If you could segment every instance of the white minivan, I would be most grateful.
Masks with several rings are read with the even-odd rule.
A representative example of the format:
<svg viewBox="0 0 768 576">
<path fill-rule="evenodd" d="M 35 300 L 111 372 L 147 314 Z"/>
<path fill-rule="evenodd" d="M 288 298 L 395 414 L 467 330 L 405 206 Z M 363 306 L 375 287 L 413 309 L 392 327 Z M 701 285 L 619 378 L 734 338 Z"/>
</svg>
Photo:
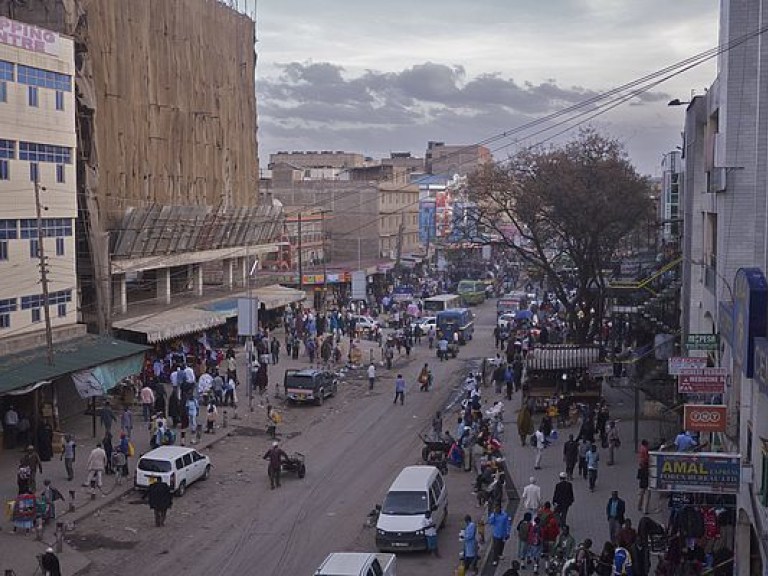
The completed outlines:
<svg viewBox="0 0 768 576">
<path fill-rule="evenodd" d="M 391 485 L 384 500 L 377 523 L 376 546 L 381 551 L 426 550 L 426 540 L 423 527 L 426 512 L 431 511 L 433 521 L 439 528 L 445 524 L 447 513 L 447 490 L 445 481 L 439 470 L 432 466 L 410 466 L 403 469 Z"/>
<path fill-rule="evenodd" d="M 182 496 L 189 485 L 199 479 L 208 479 L 211 471 L 211 463 L 209 457 L 201 454 L 193 448 L 181 446 L 161 446 L 142 455 L 137 462 L 134 487 L 140 490 L 146 490 L 152 483 L 160 481 L 165 482 L 178 496 Z"/>
</svg>

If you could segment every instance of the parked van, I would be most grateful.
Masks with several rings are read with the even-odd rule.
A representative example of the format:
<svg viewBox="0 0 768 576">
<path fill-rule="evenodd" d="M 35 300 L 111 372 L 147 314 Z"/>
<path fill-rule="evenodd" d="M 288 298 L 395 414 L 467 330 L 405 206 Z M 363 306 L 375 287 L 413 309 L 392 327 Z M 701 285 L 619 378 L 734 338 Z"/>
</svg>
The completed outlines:
<svg viewBox="0 0 768 576">
<path fill-rule="evenodd" d="M 426 511 L 431 511 L 433 521 L 440 529 L 444 526 L 447 514 L 447 488 L 443 476 L 437 468 L 432 466 L 410 466 L 403 469 L 391 485 L 384 500 L 377 523 L 376 546 L 381 551 L 426 550 L 426 541 L 423 526 Z"/>
<path fill-rule="evenodd" d="M 171 490 L 175 491 L 177 496 L 182 496 L 190 484 L 200 479 L 205 480 L 209 478 L 211 470 L 211 463 L 209 457 L 201 454 L 192 448 L 181 446 L 162 446 L 148 452 L 140 457 L 136 465 L 135 488 L 141 490 L 146 489 L 153 483 L 160 481 L 164 482 L 170 486 Z"/>
</svg>

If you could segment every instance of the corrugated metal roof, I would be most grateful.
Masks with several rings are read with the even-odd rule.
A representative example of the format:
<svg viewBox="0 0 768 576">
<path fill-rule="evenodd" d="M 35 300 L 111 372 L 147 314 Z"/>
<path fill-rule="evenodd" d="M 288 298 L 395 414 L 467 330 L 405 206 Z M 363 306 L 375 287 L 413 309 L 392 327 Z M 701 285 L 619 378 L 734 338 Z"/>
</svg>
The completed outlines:
<svg viewBox="0 0 768 576">
<path fill-rule="evenodd" d="M 561 370 L 581 368 L 588 368 L 591 364 L 599 362 L 601 349 L 597 346 L 554 345 L 550 346 L 533 348 L 527 355 L 526 364 L 528 370 Z"/>
<path fill-rule="evenodd" d="M 54 365 L 47 364 L 45 346 L 18 354 L 0 357 L 0 395 L 40 381 L 51 380 L 79 370 L 95 367 L 111 361 L 144 353 L 149 347 L 108 337 L 91 335 L 84 337 L 54 344 Z"/>
</svg>

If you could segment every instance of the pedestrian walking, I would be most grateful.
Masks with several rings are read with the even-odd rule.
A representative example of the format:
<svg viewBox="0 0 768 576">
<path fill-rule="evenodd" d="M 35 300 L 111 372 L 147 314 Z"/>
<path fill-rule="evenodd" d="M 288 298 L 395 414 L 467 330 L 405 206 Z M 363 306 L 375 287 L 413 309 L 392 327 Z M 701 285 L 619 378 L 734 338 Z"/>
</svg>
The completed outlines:
<svg viewBox="0 0 768 576">
<path fill-rule="evenodd" d="M 29 492 L 32 493 L 36 492 L 36 475 L 38 471 L 42 474 L 42 461 L 38 453 L 35 449 L 33 445 L 29 444 L 27 447 L 26 453 L 22 456 L 21 461 L 22 466 L 25 466 L 29 468 Z"/>
<path fill-rule="evenodd" d="M 96 446 L 89 455 L 87 463 L 87 478 L 83 486 L 96 486 L 100 488 L 103 486 L 102 480 L 107 464 L 107 456 L 100 442 Z"/>
<path fill-rule="evenodd" d="M 283 463 L 289 459 L 286 454 L 280 447 L 278 441 L 273 441 L 271 448 L 264 454 L 263 459 L 268 461 L 268 475 L 270 482 L 271 489 L 280 488 L 281 468 Z"/>
<path fill-rule="evenodd" d="M 563 450 L 566 478 L 567 480 L 572 481 L 573 479 L 573 472 L 579 457 L 578 450 L 579 452 L 579 445 L 574 439 L 574 434 L 569 434 L 569 440 L 565 442 Z"/>
<path fill-rule="evenodd" d="M 526 442 L 529 435 L 533 433 L 534 429 L 533 421 L 530 410 L 524 406 L 518 413 L 517 423 L 518 431 L 522 446 L 526 446 Z"/>
<path fill-rule="evenodd" d="M 588 477 L 587 462 L 587 455 L 590 449 L 590 444 L 588 440 L 584 439 L 578 447 L 578 460 L 579 474 L 585 481 Z"/>
<path fill-rule="evenodd" d="M 561 480 L 556 484 L 552 501 L 555 506 L 555 513 L 560 517 L 560 525 L 565 525 L 568 511 L 571 506 L 574 502 L 574 498 L 573 487 L 567 476 L 567 472 L 561 472 L 559 476 Z"/>
<path fill-rule="evenodd" d="M 516 528 L 518 539 L 518 559 L 524 562 L 527 557 L 528 535 L 530 527 L 532 523 L 532 512 L 525 512 L 522 521 L 521 519 Z"/>
<path fill-rule="evenodd" d="M 427 391 L 431 388 L 432 374 L 429 368 L 428 363 L 425 363 L 420 372 L 418 378 L 420 385 L 420 391 Z"/>
<path fill-rule="evenodd" d="M 111 432 L 112 425 L 116 419 L 116 417 L 111 407 L 109 400 L 106 400 L 103 406 L 99 412 L 99 418 L 105 432 Z"/>
<path fill-rule="evenodd" d="M 402 375 L 403 374 L 398 374 L 395 381 L 395 394 L 393 404 L 396 404 L 399 397 L 401 405 L 405 404 L 404 403 L 404 395 L 406 388 L 406 383 Z"/>
<path fill-rule="evenodd" d="M 614 490 L 606 505 L 606 514 L 609 527 L 610 540 L 615 546 L 617 543 L 617 536 L 619 531 L 623 525 L 625 520 L 625 503 L 623 499 L 619 498 L 618 491 Z"/>
<path fill-rule="evenodd" d="M 50 547 L 46 549 L 45 553 L 40 556 L 39 563 L 41 569 L 46 576 L 61 576 L 61 566 L 58 558 L 54 551 L 54 549 Z"/>
<path fill-rule="evenodd" d="M 273 365 L 277 365 L 279 361 L 279 355 L 281 346 L 279 341 L 273 336 L 270 343 L 270 351 Z"/>
<path fill-rule="evenodd" d="M 607 465 L 612 466 L 615 462 L 615 450 L 619 448 L 620 444 L 620 440 L 618 430 L 616 426 L 616 421 L 613 420 L 608 423 L 607 437 L 608 449 L 608 460 Z"/>
<path fill-rule="evenodd" d="M 156 528 L 164 526 L 168 509 L 172 508 L 173 498 L 173 494 L 169 485 L 161 480 L 149 485 L 145 495 L 148 499 L 149 507 L 154 511 L 155 523 Z"/>
<path fill-rule="evenodd" d="M 476 575 L 478 572 L 478 552 L 477 527 L 470 515 L 465 515 L 464 519 L 465 523 L 464 530 L 460 533 L 460 537 L 463 541 L 463 559 L 465 572 L 471 568 Z"/>
<path fill-rule="evenodd" d="M 649 454 L 648 441 L 644 439 L 641 441 L 638 453 L 638 468 L 637 472 L 638 486 L 638 497 L 637 510 L 644 514 L 648 514 L 650 504 L 649 477 Z"/>
<path fill-rule="evenodd" d="M 528 533 L 526 556 L 526 564 L 533 564 L 533 569 L 534 573 L 538 573 L 538 567 L 542 551 L 543 539 L 540 519 L 537 515 L 533 520 L 529 528 Z"/>
<path fill-rule="evenodd" d="M 129 440 L 132 436 L 133 420 L 133 415 L 130 406 L 126 405 L 123 410 L 121 417 L 121 429 Z"/>
<path fill-rule="evenodd" d="M 76 444 L 72 435 L 67 433 L 64 438 L 60 460 L 64 461 L 65 468 L 67 475 L 67 480 L 70 481 L 74 479 L 74 464 L 76 457 Z"/>
<path fill-rule="evenodd" d="M 367 370 L 367 374 L 369 386 L 369 390 L 373 390 L 374 384 L 375 384 L 376 372 L 375 366 L 373 362 L 371 362 Z"/>
<path fill-rule="evenodd" d="M 433 554 L 439 558 L 437 526 L 432 518 L 431 511 L 427 510 L 425 513 L 422 526 L 426 541 L 427 550 L 430 555 Z"/>
<path fill-rule="evenodd" d="M 492 562 L 494 566 L 498 565 L 499 560 L 503 557 L 504 548 L 507 540 L 508 540 L 511 532 L 511 519 L 506 511 L 499 506 L 497 506 L 494 512 L 489 515 L 488 522 L 492 529 L 493 546 L 492 549 Z"/>
<path fill-rule="evenodd" d="M 589 483 L 589 488 L 592 493 L 594 490 L 598 472 L 599 455 L 596 444 L 592 444 L 589 451 L 587 453 L 587 468 Z"/>
<path fill-rule="evenodd" d="M 534 444 L 533 444 L 535 456 L 534 463 L 534 469 L 537 470 L 541 469 L 541 461 L 544 449 L 546 445 L 546 437 L 544 433 L 540 427 L 534 434 Z"/>
<path fill-rule="evenodd" d="M 140 398 L 142 406 L 142 412 L 144 421 L 148 423 L 151 417 L 155 400 L 154 392 L 147 382 L 140 392 Z"/>
<path fill-rule="evenodd" d="M 533 515 L 535 515 L 542 503 L 541 488 L 537 484 L 537 479 L 532 475 L 529 479 L 529 484 L 524 487 L 521 498 L 524 509 L 525 509 Z"/>
</svg>

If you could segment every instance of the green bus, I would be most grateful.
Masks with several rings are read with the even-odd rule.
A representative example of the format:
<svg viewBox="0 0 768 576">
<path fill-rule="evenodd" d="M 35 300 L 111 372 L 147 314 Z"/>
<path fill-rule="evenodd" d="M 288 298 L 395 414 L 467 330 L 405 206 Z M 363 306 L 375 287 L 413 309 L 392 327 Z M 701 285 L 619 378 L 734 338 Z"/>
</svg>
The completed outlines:
<svg viewBox="0 0 768 576">
<path fill-rule="evenodd" d="M 464 305 L 474 305 L 483 303 L 485 301 L 486 295 L 485 289 L 486 285 L 483 281 L 475 280 L 461 280 L 458 285 L 457 292 L 461 298 Z"/>
</svg>

